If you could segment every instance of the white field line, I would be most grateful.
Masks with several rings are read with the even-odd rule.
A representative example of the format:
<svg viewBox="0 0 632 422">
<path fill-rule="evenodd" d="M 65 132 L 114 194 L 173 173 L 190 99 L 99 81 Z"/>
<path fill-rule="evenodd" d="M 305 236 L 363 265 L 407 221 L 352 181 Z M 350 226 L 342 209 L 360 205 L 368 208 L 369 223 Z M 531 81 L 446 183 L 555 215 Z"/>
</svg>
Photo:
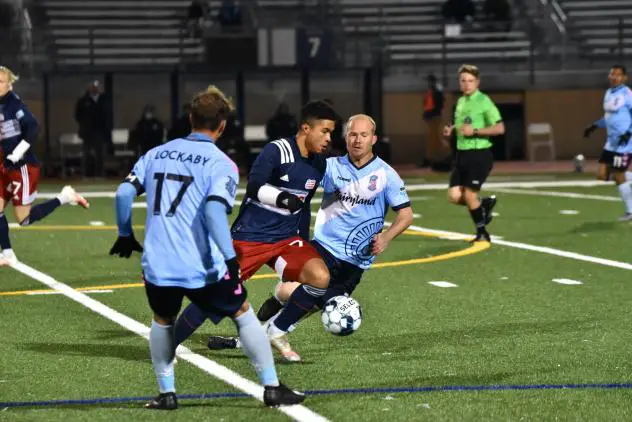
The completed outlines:
<svg viewBox="0 0 632 422">
<path fill-rule="evenodd" d="M 53 278 L 23 263 L 19 262 L 11 266 L 16 270 L 27 276 L 32 278 L 57 291 L 87 308 L 144 338 L 149 339 L 150 328 L 131 318 L 121 313 Z M 195 353 L 183 346 L 178 346 L 176 352 L 178 357 L 189 362 L 214 377 L 254 397 L 259 401 L 263 401 L 263 387 L 243 377 L 237 373 L 201 355 Z M 316 422 L 329 421 L 322 416 L 301 405 L 281 407 L 277 409 L 297 421 Z M 153 371 L 148 371 L 148 374 L 153 374 Z"/>
<path fill-rule="evenodd" d="M 566 181 L 537 181 L 515 182 L 493 182 L 484 184 L 486 189 L 515 188 L 533 188 L 556 187 L 588 187 L 612 185 L 612 182 L 605 182 L 594 180 L 577 180 L 575 181 L 570 180 Z M 422 191 L 447 190 L 448 186 L 447 182 L 443 183 L 423 184 L 406 185 L 407 191 Z M 102 191 L 85 192 L 79 191 L 85 198 L 115 198 L 115 191 L 106 192 Z M 45 199 L 50 199 L 55 197 L 59 194 L 56 192 L 43 192 L 38 194 L 38 198 Z M 241 188 L 236 190 L 238 194 L 245 194 L 245 189 Z"/>
<path fill-rule="evenodd" d="M 600 200 L 605 201 L 618 202 L 622 201 L 619 197 L 602 195 L 584 194 L 572 192 L 552 191 L 547 191 L 524 189 L 498 188 L 492 188 L 488 190 L 495 192 L 524 195 L 543 196 L 563 198 L 584 199 Z"/>
<path fill-rule="evenodd" d="M 561 257 L 617 268 L 628 270 L 632 270 L 632 264 L 603 258 L 596 257 L 558 249 L 547 247 L 532 245 L 524 243 L 508 241 L 501 239 L 493 238 L 491 243 L 495 244 L 529 251 L 538 252 Z M 472 235 L 441 230 L 437 230 L 411 225 L 408 229 L 419 232 L 427 232 L 447 236 L 452 236 L 455 238 L 468 239 L 472 238 Z"/>
</svg>

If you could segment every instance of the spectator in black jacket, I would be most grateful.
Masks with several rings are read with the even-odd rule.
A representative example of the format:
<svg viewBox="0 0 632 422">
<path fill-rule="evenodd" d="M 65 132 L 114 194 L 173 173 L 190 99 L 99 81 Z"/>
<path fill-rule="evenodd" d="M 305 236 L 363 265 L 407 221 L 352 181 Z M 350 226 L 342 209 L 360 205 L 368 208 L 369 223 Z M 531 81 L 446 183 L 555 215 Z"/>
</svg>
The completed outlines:
<svg viewBox="0 0 632 422">
<path fill-rule="evenodd" d="M 183 107 L 182 113 L 173 124 L 167 135 L 167 140 L 171 140 L 188 136 L 191 132 L 191 126 L 189 116 L 191 110 L 191 106 L 187 102 Z"/>
<path fill-rule="evenodd" d="M 447 0 L 442 7 L 442 14 L 447 21 L 454 22 L 461 24 L 472 20 L 476 13 L 475 4 L 470 0 Z"/>
<path fill-rule="evenodd" d="M 423 119 L 427 126 L 428 134 L 426 148 L 426 152 L 422 166 L 429 164 L 431 165 L 444 158 L 445 154 L 443 151 L 442 136 L 442 112 L 444 105 L 444 97 L 442 85 L 438 84 L 436 75 L 429 74 L 427 77 L 427 89 L 423 96 Z"/>
<path fill-rule="evenodd" d="M 298 130 L 298 125 L 296 119 L 296 117 L 289 112 L 289 105 L 283 102 L 279 104 L 275 114 L 266 122 L 266 135 L 269 141 L 276 140 L 282 138 L 289 138 L 295 136 Z"/>
<path fill-rule="evenodd" d="M 153 106 L 146 106 L 141 117 L 134 128 L 130 133 L 129 146 L 139 156 L 144 154 L 151 149 L 163 143 L 164 133 L 164 125 L 155 115 Z"/>
<path fill-rule="evenodd" d="M 84 176 L 104 176 L 104 161 L 106 154 L 113 154 L 112 135 L 112 124 L 110 103 L 105 96 L 100 90 L 100 84 L 98 80 L 94 80 L 88 87 L 84 95 L 78 99 L 75 109 L 75 119 L 79 126 L 78 136 L 83 140 Z"/>
</svg>

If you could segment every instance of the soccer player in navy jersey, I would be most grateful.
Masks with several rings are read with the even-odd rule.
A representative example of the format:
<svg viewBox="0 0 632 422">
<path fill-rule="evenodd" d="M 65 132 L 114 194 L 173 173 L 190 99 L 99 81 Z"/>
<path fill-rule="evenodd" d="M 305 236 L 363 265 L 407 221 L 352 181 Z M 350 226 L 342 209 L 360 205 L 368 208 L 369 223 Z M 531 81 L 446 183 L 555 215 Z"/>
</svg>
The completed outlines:
<svg viewBox="0 0 632 422">
<path fill-rule="evenodd" d="M 249 177 L 246 194 L 238 216 L 232 227 L 232 235 L 237 256 L 242 272 L 242 279 L 247 280 L 265 264 L 273 268 L 283 280 L 297 281 L 301 285 L 293 293 L 282 313 L 271 323 L 265 327 L 272 346 L 288 361 L 300 361 L 300 356 L 291 349 L 286 335 L 290 326 L 307 314 L 320 300 L 325 293 L 329 283 L 329 271 L 317 250 L 307 241 L 310 221 L 310 202 L 325 172 L 326 164 L 325 152 L 330 142 L 337 115 L 330 105 L 323 101 L 314 101 L 305 105 L 301 112 L 300 127 L 296 137 L 275 140 L 266 145 L 253 164 Z M 183 313 L 176 324 L 176 339 L 179 343 L 187 338 L 202 324 L 206 317 L 195 305 L 190 305 Z"/>
<path fill-rule="evenodd" d="M 8 223 L 3 211 L 11 201 L 16 219 L 21 226 L 27 226 L 45 218 L 60 206 L 65 204 L 80 205 L 84 208 L 89 208 L 89 203 L 70 186 L 65 186 L 56 197 L 36 205 L 33 204 L 37 196 L 40 172 L 40 165 L 31 146 L 37 140 L 38 124 L 34 116 L 20 98 L 13 90 L 13 85 L 19 78 L 8 68 L 0 65 L 0 266 L 12 265 L 18 262 L 10 241 Z"/>
<path fill-rule="evenodd" d="M 146 293 L 150 307 L 154 314 L 149 337 L 151 356 L 161 394 L 145 405 L 151 409 L 172 410 L 178 407 L 175 387 L 174 364 L 175 350 L 178 344 L 174 338 L 174 324 L 185 296 L 217 325 L 225 316 L 231 318 L 237 327 L 246 353 L 250 358 L 264 387 L 263 400 L 267 406 L 291 405 L 301 403 L 306 396 L 289 389 L 278 381 L 269 340 L 246 299 L 247 293 L 241 282 L 239 265 L 231 237 L 227 215 L 231 212 L 239 179 L 237 167 L 215 144 L 225 128 L 232 104 L 219 89 L 213 86 L 195 96 L 192 102 L 190 117 L 193 132 L 185 138 L 176 139 L 152 149 L 139 159 L 132 172 L 117 190 L 116 206 L 119 235 L 110 252 L 128 258 L 133 251 L 143 250 L 133 236 L 132 223 L 132 205 L 134 197 L 145 193 L 148 207 L 142 264 Z"/>
<path fill-rule="evenodd" d="M 345 131 L 347 156 L 327 158 L 327 169 L 321 184 L 324 190 L 322 203 L 317 215 L 312 243 L 325 261 L 331 274 L 329 287 L 315 309 L 322 308 L 327 301 L 335 296 L 352 294 L 359 283 L 364 273 L 393 240 L 409 227 L 413 220 L 413 213 L 404 183 L 395 170 L 373 153 L 372 148 L 377 139 L 375 135 L 376 123 L 369 115 L 359 114 L 349 118 Z M 274 319 L 300 284 L 294 282 L 282 281 L 275 287 L 275 294 L 264 303 L 257 313 L 260 322 Z M 234 338 L 211 336 L 207 345 L 212 349 L 238 348 L 241 342 Z M 389 207 L 396 213 L 394 223 L 384 230 L 384 221 Z"/>
</svg>

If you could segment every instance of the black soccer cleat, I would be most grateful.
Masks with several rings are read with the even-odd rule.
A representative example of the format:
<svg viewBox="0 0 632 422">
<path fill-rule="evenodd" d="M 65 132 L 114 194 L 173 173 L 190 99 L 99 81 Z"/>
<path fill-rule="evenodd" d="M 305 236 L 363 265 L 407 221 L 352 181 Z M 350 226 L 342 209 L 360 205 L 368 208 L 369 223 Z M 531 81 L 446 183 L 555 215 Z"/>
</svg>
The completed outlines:
<svg viewBox="0 0 632 422">
<path fill-rule="evenodd" d="M 264 392 L 264 405 L 271 407 L 276 407 L 286 405 L 294 405 L 302 403 L 305 399 L 305 395 L 302 393 L 294 391 L 282 384 L 278 386 L 266 386 Z"/>
<path fill-rule="evenodd" d="M 178 403 L 176 395 L 174 392 L 170 392 L 166 393 L 162 393 L 157 396 L 149 402 L 144 405 L 146 409 L 169 410 L 176 410 L 178 407 Z"/>
<path fill-rule="evenodd" d="M 492 212 L 497 202 L 497 199 L 495 195 L 491 195 L 493 196 L 483 198 L 481 202 L 481 204 L 484 210 L 485 214 L 485 225 L 486 225 L 490 224 L 493 218 Z"/>
<path fill-rule="evenodd" d="M 207 346 L 211 350 L 215 350 L 236 349 L 241 347 L 239 339 L 234 337 L 214 336 L 209 336 Z"/>
<path fill-rule="evenodd" d="M 476 234 L 476 236 L 472 241 L 471 239 L 471 243 L 481 242 L 483 241 L 492 243 L 491 242 L 491 237 L 489 233 L 487 231 L 483 231 Z"/>
<path fill-rule="evenodd" d="M 271 296 L 263 303 L 257 313 L 257 318 L 262 322 L 266 322 L 279 312 L 283 307 L 283 306 L 275 296 Z"/>
</svg>

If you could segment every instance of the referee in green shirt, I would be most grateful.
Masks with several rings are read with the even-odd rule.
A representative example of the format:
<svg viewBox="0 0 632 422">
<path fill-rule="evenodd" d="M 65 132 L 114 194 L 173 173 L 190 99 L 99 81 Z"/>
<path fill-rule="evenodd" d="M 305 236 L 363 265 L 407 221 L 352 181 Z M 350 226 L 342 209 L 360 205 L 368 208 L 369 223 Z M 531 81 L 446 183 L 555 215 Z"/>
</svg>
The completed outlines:
<svg viewBox="0 0 632 422">
<path fill-rule="evenodd" d="M 479 193 L 493 166 L 492 144 L 489 137 L 504 134 L 505 130 L 501 115 L 493 101 L 478 89 L 480 84 L 479 71 L 477 67 L 472 65 L 464 65 L 459 68 L 459 79 L 460 89 L 463 95 L 458 99 L 454 117 L 454 125 L 444 127 L 444 136 L 449 138 L 456 129 L 456 157 L 451 175 L 448 195 L 450 202 L 460 205 L 466 205 L 475 224 L 477 232 L 474 241 L 490 241 L 490 236 L 486 229 L 486 225 L 490 223 L 492 219 L 491 212 L 497 201 L 494 196 L 479 199 Z"/>
</svg>

